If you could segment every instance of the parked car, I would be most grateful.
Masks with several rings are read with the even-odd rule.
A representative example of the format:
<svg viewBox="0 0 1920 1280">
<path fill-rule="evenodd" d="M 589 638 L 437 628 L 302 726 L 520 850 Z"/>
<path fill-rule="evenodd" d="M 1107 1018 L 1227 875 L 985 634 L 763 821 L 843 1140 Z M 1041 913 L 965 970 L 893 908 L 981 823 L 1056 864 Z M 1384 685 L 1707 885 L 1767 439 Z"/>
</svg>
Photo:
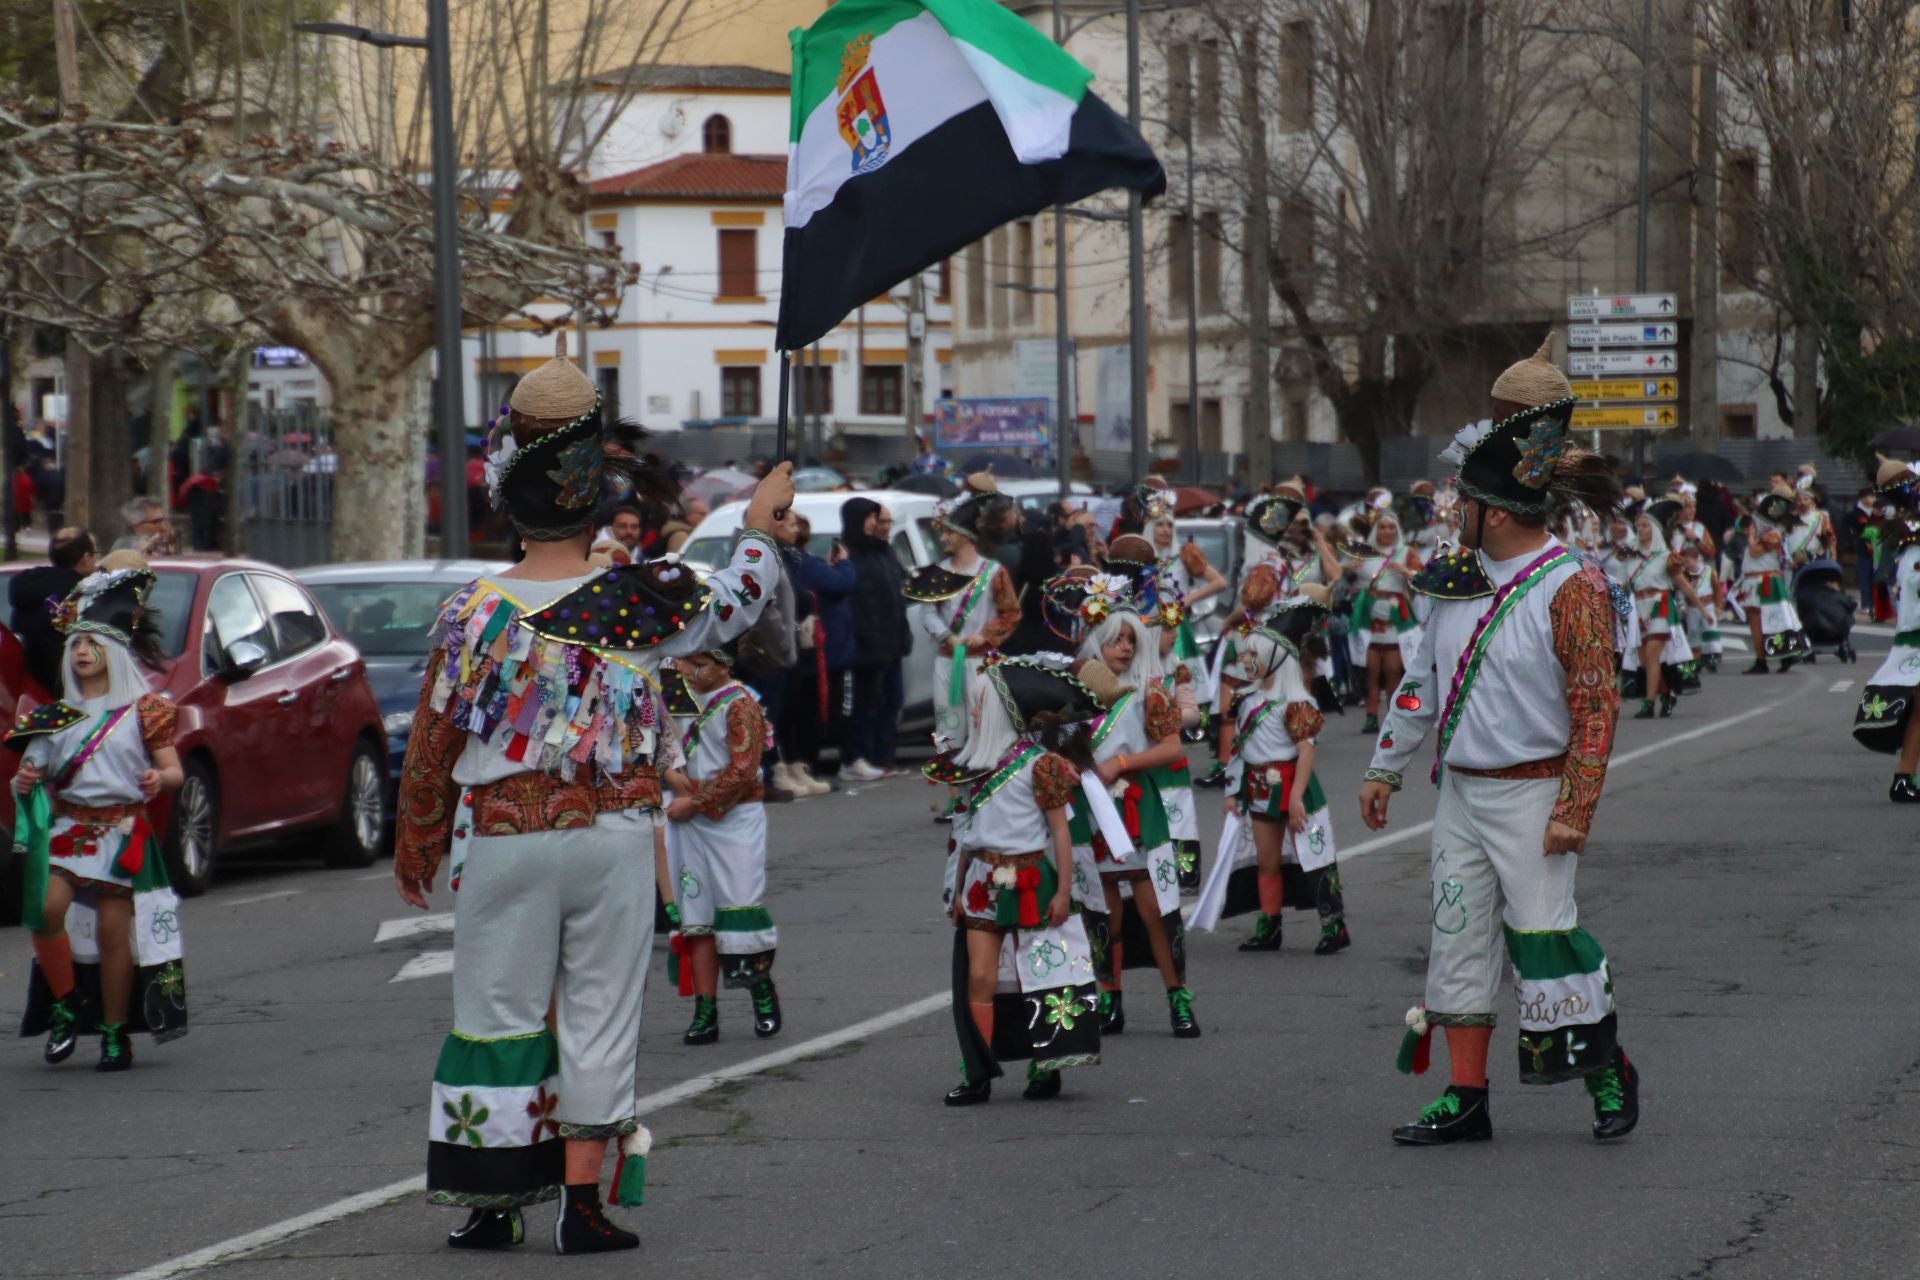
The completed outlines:
<svg viewBox="0 0 1920 1280">
<path fill-rule="evenodd" d="M 510 567 L 505 561 L 423 561 L 338 563 L 301 570 L 297 575 L 313 594 L 337 633 L 360 651 L 381 716 L 387 744 L 387 786 L 386 836 L 390 841 L 399 772 L 408 742 L 421 681 L 427 665 L 429 633 L 443 603 L 473 579 Z"/>
<path fill-rule="evenodd" d="M 1228 582 L 1228 590 L 1202 601 L 1194 608 L 1192 622 L 1196 638 L 1204 652 L 1210 652 L 1235 605 L 1246 549 L 1243 521 L 1236 517 L 1210 517 L 1206 518 L 1179 518 L 1175 520 L 1176 539 L 1181 544 L 1193 541 Z"/>
<path fill-rule="evenodd" d="M 255 561 L 160 558 L 152 565 L 157 581 L 149 603 L 159 611 L 164 668 L 149 675 L 154 689 L 179 707 L 176 743 L 187 775 L 163 829 L 169 875 L 183 896 L 199 895 L 211 884 L 218 861 L 243 850 L 320 834 L 329 866 L 365 866 L 379 856 L 387 806 L 384 770 L 387 743 L 361 655 L 335 632 L 308 591 L 280 568 Z M 0 565 L 0 581 L 29 565 Z"/>
<path fill-rule="evenodd" d="M 1058 499 L 1059 487 L 1057 479 L 1026 479 L 1022 480 L 997 480 L 997 487 L 1000 492 L 1014 499 L 1023 510 L 1043 510 Z M 1075 505 L 1083 505 L 1095 495 L 1095 489 L 1087 483 L 1075 481 L 1069 485 L 1070 499 L 1075 500 Z"/>
<path fill-rule="evenodd" d="M 11 726 L 19 716 L 50 700 L 47 694 L 27 670 L 24 648 L 11 630 L 0 624 L 0 725 Z M 0 925 L 12 925 L 21 919 L 23 865 L 20 859 L 9 857 L 0 868 Z M 10 833 L 14 819 L 14 801 L 12 781 L 20 760 L 20 753 L 0 749 L 0 821 Z M 151 808 L 154 822 L 164 822 L 163 806 L 168 798 L 164 796 Z"/>
<path fill-rule="evenodd" d="M 888 490 L 797 494 L 791 509 L 811 522 L 812 535 L 808 550 L 825 559 L 841 532 L 840 509 L 849 498 L 866 497 L 889 508 L 894 518 L 893 551 L 909 572 L 942 558 L 932 524 L 938 501 L 927 495 Z M 724 564 L 734 535 L 739 529 L 748 505 L 744 502 L 730 502 L 710 512 L 681 548 L 681 558 L 702 569 L 712 570 Z M 913 650 L 905 661 L 903 670 L 904 690 L 903 729 L 920 730 L 932 724 L 931 680 L 933 656 L 932 642 L 919 627 L 913 627 Z"/>
</svg>

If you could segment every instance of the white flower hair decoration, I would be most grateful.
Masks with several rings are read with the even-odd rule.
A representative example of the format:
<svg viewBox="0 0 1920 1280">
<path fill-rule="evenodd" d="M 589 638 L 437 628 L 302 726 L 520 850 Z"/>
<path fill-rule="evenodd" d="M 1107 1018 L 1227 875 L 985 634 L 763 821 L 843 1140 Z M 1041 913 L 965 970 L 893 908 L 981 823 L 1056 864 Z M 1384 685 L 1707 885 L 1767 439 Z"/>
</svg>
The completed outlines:
<svg viewBox="0 0 1920 1280">
<path fill-rule="evenodd" d="M 1454 436 L 1451 442 L 1439 455 L 1439 461 L 1457 468 L 1463 464 L 1468 454 L 1491 434 L 1494 424 L 1491 418 L 1485 418 L 1460 429 Z"/>
</svg>

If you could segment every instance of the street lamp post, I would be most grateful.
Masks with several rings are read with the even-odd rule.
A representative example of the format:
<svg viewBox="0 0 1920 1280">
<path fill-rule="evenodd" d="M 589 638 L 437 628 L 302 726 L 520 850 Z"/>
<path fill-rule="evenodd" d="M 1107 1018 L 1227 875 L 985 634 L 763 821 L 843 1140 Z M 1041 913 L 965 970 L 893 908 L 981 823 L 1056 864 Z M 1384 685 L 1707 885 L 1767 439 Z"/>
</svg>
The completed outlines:
<svg viewBox="0 0 1920 1280">
<path fill-rule="evenodd" d="M 436 359 L 438 368 L 438 434 L 441 463 L 441 553 L 444 559 L 464 558 L 469 552 L 465 457 L 464 370 L 462 360 L 461 275 L 458 244 L 456 143 L 453 135 L 448 0 L 428 0 L 427 37 L 404 36 L 337 22 L 296 23 L 296 30 L 358 41 L 379 48 L 420 48 L 426 51 L 429 84 L 431 187 L 433 213 Z"/>
<path fill-rule="evenodd" d="M 1128 189 L 1128 226 L 1131 450 L 1130 477 L 1136 483 L 1147 474 L 1147 318 L 1145 288 L 1143 198 L 1139 189 Z M 1137 134 L 1141 121 L 1140 35 L 1141 15 L 1140 0 L 1127 0 L 1126 13 L 1128 123 Z"/>
</svg>

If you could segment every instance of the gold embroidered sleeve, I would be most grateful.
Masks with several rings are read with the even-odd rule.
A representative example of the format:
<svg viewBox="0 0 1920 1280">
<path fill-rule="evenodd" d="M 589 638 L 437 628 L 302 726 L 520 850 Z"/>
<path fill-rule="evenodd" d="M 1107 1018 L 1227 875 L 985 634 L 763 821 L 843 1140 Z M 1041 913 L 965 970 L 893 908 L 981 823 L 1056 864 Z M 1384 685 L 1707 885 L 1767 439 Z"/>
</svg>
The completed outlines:
<svg viewBox="0 0 1920 1280">
<path fill-rule="evenodd" d="M 459 789 L 451 774 L 465 744 L 465 732 L 455 727 L 448 716 L 433 709 L 430 698 L 445 657 L 437 650 L 427 663 L 398 783 L 395 849 L 396 870 L 412 879 L 430 880 L 451 846 Z"/>
<path fill-rule="evenodd" d="M 1181 728 L 1180 711 L 1174 699 L 1161 687 L 1148 688 L 1144 709 L 1145 732 L 1149 743 L 1156 745 L 1179 733 Z"/>
<path fill-rule="evenodd" d="M 174 746 L 178 712 L 173 702 L 154 694 L 147 694 L 138 699 L 137 714 L 142 741 L 150 756 L 156 751 Z"/>
<path fill-rule="evenodd" d="M 1324 725 L 1324 716 L 1314 704 L 1306 702 L 1292 702 L 1286 707 L 1283 717 L 1283 725 L 1292 740 L 1297 743 L 1315 738 L 1321 731 Z"/>
<path fill-rule="evenodd" d="M 1033 767 L 1032 786 L 1037 805 L 1044 811 L 1061 808 L 1069 804 L 1073 793 L 1079 782 L 1078 774 L 1069 762 L 1057 754 L 1047 753 L 1036 760 Z"/>
<path fill-rule="evenodd" d="M 1002 567 L 993 573 L 990 585 L 994 613 L 992 617 L 979 631 L 979 644 L 969 646 L 969 652 L 977 654 L 996 649 L 1010 638 L 1021 620 L 1021 608 L 1019 598 L 1013 587 L 1011 577 Z"/>
<path fill-rule="evenodd" d="M 701 816 L 717 821 L 738 804 L 760 801 L 764 795 L 760 772 L 766 730 L 764 717 L 758 704 L 752 697 L 743 695 L 734 699 L 726 709 L 728 763 L 713 777 L 696 782 L 691 798 Z"/>
<path fill-rule="evenodd" d="M 1619 698 L 1612 657 L 1612 620 L 1606 588 L 1595 581 L 1593 569 L 1578 573 L 1559 588 L 1549 608 L 1555 653 L 1566 672 L 1566 699 L 1570 720 L 1568 750 L 1552 820 L 1582 832 L 1589 832 L 1604 784 L 1617 722 Z"/>
</svg>

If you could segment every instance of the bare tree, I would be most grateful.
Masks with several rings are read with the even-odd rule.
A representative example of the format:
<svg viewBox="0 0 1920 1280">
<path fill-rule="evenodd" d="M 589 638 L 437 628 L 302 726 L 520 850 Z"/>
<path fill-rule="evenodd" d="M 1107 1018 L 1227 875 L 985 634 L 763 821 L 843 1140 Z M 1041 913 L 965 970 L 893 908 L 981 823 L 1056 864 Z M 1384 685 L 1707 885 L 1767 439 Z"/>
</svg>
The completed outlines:
<svg viewBox="0 0 1920 1280">
<path fill-rule="evenodd" d="M 1236 158 L 1214 175 L 1214 189 L 1237 190 L 1247 208 L 1264 187 L 1266 236 L 1239 249 L 1263 258 L 1280 305 L 1272 328 L 1278 376 L 1303 372 L 1332 405 L 1344 438 L 1359 446 L 1368 474 L 1378 476 L 1384 440 L 1410 433 L 1418 405 L 1444 360 L 1526 310 L 1556 305 L 1562 265 L 1588 230 L 1625 205 L 1618 187 L 1604 171 L 1574 173 L 1555 156 L 1576 123 L 1566 104 L 1565 44 L 1546 29 L 1560 9 L 1542 0 L 1218 0 L 1205 10 L 1213 38 L 1236 54 L 1230 65 L 1255 68 L 1269 80 L 1256 97 L 1264 110 L 1224 119 Z"/>
<path fill-rule="evenodd" d="M 132 341 L 218 353 L 246 328 L 306 351 L 331 385 L 337 456 L 334 553 L 344 559 L 420 554 L 424 527 L 423 467 L 433 323 L 424 74 L 400 52 L 317 43 L 288 29 L 296 6 L 232 5 L 233 42 L 244 54 L 214 67 L 180 49 L 189 88 L 171 117 L 140 122 L 96 120 L 78 112 L 56 119 L 26 103 L 0 115 L 0 309 L 77 334 L 93 345 Z M 468 323 L 523 322 L 541 328 L 616 301 L 629 272 L 612 253 L 584 244 L 585 164 L 638 85 L 638 78 L 598 73 L 651 64 L 670 46 L 691 0 L 455 0 L 452 33 L 462 205 L 463 307 Z M 62 242 L 86 243 L 100 282 L 77 303 L 52 270 L 45 247 Z M 420 8 L 387 0 L 361 0 L 333 16 L 405 34 Z M 246 31 L 244 24 L 261 9 L 280 11 Z M 190 23 L 172 39 L 194 39 Z"/>
</svg>

